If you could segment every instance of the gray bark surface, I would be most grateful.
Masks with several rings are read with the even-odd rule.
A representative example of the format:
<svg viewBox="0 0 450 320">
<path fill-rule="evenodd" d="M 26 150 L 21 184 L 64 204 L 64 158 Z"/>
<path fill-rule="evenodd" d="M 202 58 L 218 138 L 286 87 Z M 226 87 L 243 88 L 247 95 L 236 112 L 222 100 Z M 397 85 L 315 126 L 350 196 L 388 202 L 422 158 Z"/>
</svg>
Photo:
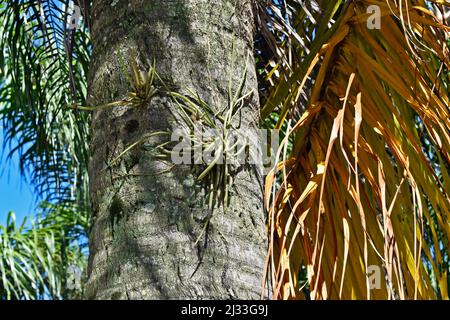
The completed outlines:
<svg viewBox="0 0 450 320">
<path fill-rule="evenodd" d="M 266 249 L 265 215 L 263 211 L 261 177 L 252 170 L 241 170 L 236 174 L 228 210 L 215 209 L 207 232 L 196 245 L 209 213 L 205 191 L 195 178 L 189 166 L 178 166 L 166 173 L 159 174 L 170 167 L 167 163 L 155 160 L 146 144 L 131 150 L 113 167 L 106 165 L 131 144 L 147 133 L 160 130 L 172 130 L 177 124 L 169 109 L 175 107 L 167 97 L 157 96 L 147 105 L 138 108 L 120 107 L 94 111 L 91 129 L 91 157 L 89 166 L 93 224 L 90 234 L 90 250 L 86 299 L 259 299 Z M 126 61 L 130 58 L 127 53 L 130 48 L 137 52 L 139 66 L 144 71 L 155 59 L 160 76 L 183 93 L 190 87 L 218 110 L 227 104 L 233 37 L 235 45 L 235 68 L 236 88 L 247 64 L 248 72 L 247 88 L 258 89 L 252 51 L 253 20 L 250 1 L 236 0 L 140 0 L 126 1 L 96 0 L 93 5 L 93 19 L 92 32 L 94 49 L 89 78 L 89 105 L 98 105 L 126 98 L 129 84 L 120 64 L 119 51 Z M 257 128 L 259 108 L 257 93 L 242 111 L 242 127 Z"/>
</svg>

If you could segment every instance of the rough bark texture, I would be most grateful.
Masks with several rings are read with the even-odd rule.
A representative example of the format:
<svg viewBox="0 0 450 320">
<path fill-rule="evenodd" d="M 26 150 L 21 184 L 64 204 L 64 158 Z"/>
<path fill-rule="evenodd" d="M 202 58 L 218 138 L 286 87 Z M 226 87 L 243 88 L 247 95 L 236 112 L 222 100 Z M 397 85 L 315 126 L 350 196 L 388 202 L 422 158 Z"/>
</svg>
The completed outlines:
<svg viewBox="0 0 450 320">
<path fill-rule="evenodd" d="M 190 167 L 178 166 L 168 173 L 160 174 L 168 165 L 154 159 L 145 144 L 127 153 L 120 163 L 111 168 L 106 165 L 127 147 L 148 132 L 172 129 L 177 126 L 169 110 L 175 106 L 166 97 L 158 96 L 147 105 L 139 108 L 122 107 L 94 112 L 92 124 L 90 172 L 93 225 L 90 235 L 90 253 L 86 299 L 175 299 L 180 298 L 257 299 L 260 293 L 266 248 L 265 223 L 262 201 L 261 178 L 251 170 L 242 170 L 236 175 L 227 212 L 216 208 L 206 235 L 196 244 L 209 212 L 205 192 L 195 181 Z M 93 106 L 125 98 L 129 87 L 121 67 L 118 52 L 124 57 L 126 63 L 129 58 L 128 49 L 138 52 L 138 65 L 144 70 L 155 58 L 159 75 L 183 92 L 187 87 L 196 90 L 206 100 L 219 109 L 226 105 L 233 38 L 235 45 L 235 68 L 236 88 L 247 63 L 249 72 L 247 88 L 257 88 L 252 48 L 253 21 L 250 1 L 238 0 L 96 0 L 93 6 L 93 22 L 92 29 L 94 52 L 89 84 L 89 104 Z M 258 100 L 256 95 L 242 113 L 242 127 L 256 127 L 258 123 Z"/>
</svg>

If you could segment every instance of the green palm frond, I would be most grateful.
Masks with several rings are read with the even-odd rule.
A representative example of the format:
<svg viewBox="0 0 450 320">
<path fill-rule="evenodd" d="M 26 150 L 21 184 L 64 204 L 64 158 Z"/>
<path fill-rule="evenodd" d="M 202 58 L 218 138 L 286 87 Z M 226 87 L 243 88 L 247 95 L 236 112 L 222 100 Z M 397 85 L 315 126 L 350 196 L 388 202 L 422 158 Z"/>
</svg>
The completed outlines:
<svg viewBox="0 0 450 320">
<path fill-rule="evenodd" d="M 46 196 L 47 200 L 77 200 L 81 203 L 86 203 L 88 132 L 88 114 L 67 108 L 68 104 L 77 103 L 84 106 L 86 97 L 86 78 L 89 61 L 90 45 L 89 33 L 85 24 L 80 23 L 80 28 L 69 30 L 66 22 L 71 13 L 68 5 L 70 1 L 42 0 L 1 1 L 0 6 L 0 114 L 4 139 L 3 144 L 14 146 L 10 154 L 19 152 L 21 171 L 31 167 L 31 180 L 38 189 L 38 193 Z M 83 12 L 88 12 L 87 1 L 83 1 Z"/>
<path fill-rule="evenodd" d="M 81 286 L 70 285 L 74 276 L 73 272 L 78 270 L 82 273 L 86 266 L 86 241 L 88 222 L 87 214 L 76 210 L 72 207 L 45 205 L 42 214 L 32 221 L 30 227 L 27 226 L 26 219 L 18 226 L 13 213 L 8 214 L 6 225 L 0 227 L 0 300 L 7 299 L 59 299 L 72 297 L 80 297 L 82 290 Z"/>
</svg>

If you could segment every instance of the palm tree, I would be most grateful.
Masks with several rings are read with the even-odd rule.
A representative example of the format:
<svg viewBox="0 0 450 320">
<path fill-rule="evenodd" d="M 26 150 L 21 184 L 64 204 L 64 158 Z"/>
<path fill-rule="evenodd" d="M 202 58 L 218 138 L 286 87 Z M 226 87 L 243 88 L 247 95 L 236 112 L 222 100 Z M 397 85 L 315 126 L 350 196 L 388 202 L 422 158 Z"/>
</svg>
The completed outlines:
<svg viewBox="0 0 450 320">
<path fill-rule="evenodd" d="M 93 24 L 91 29 L 94 49 L 90 71 L 88 104 L 95 109 L 91 123 L 90 178 L 93 226 L 90 235 L 90 255 L 88 271 L 87 298 L 137 298 L 237 298 L 254 299 L 259 297 L 265 256 L 265 232 L 262 193 L 257 172 L 243 168 L 227 171 L 219 166 L 212 168 L 204 182 L 215 186 L 210 192 L 217 193 L 221 190 L 216 181 L 222 186 L 230 177 L 235 181 L 229 191 L 229 197 L 219 197 L 217 202 L 210 202 L 201 182 L 189 166 L 174 166 L 154 154 L 154 144 L 168 143 L 164 136 L 150 136 L 158 132 L 173 131 L 193 121 L 206 121 L 203 115 L 191 113 L 188 118 L 179 115 L 180 104 L 184 102 L 187 111 L 193 105 L 210 110 L 211 126 L 220 125 L 220 117 L 231 111 L 233 115 L 227 128 L 254 128 L 259 124 L 257 95 L 246 95 L 245 103 L 234 111 L 236 94 L 240 98 L 257 87 L 252 47 L 252 14 L 250 1 L 235 2 L 226 0 L 214 3 L 207 1 L 136 1 L 131 3 L 118 0 L 113 8 L 108 1 L 96 1 L 92 8 Z M 159 78 L 152 82 L 142 73 L 152 68 L 154 60 Z M 181 101 L 174 101 L 172 91 L 183 94 Z M 98 107 L 115 101 L 120 102 L 113 108 Z M 128 75 L 131 71 L 138 76 L 128 80 Z M 135 142 L 142 142 L 124 154 Z"/>
<path fill-rule="evenodd" d="M 27 1 L 1 3 L 2 35 L 2 107 L 0 112 L 8 141 L 18 139 L 24 167 L 32 166 L 35 184 L 55 201 L 87 208 L 87 162 L 89 153 L 91 216 L 89 278 L 86 287 L 86 298 L 255 298 L 260 295 L 280 299 L 425 299 L 448 298 L 449 240 L 449 89 L 449 44 L 448 9 L 442 1 L 326 0 L 221 1 L 214 5 L 207 1 L 113 1 L 76 2 L 84 16 L 82 28 L 66 30 L 65 18 L 71 15 L 67 1 Z M 281 130 L 282 137 L 276 166 L 265 179 L 265 208 L 268 214 L 268 250 L 266 246 L 260 173 L 221 165 L 174 166 L 166 161 L 173 151 L 166 135 L 178 127 L 193 129 L 199 122 L 222 129 L 262 126 Z M 256 83 L 255 60 L 251 54 L 254 20 L 257 26 L 256 51 L 259 87 Z M 227 121 L 226 113 L 242 117 L 241 121 Z M 271 294 L 261 288 L 262 278 Z M 88 31 L 92 34 L 93 54 Z"/>
</svg>

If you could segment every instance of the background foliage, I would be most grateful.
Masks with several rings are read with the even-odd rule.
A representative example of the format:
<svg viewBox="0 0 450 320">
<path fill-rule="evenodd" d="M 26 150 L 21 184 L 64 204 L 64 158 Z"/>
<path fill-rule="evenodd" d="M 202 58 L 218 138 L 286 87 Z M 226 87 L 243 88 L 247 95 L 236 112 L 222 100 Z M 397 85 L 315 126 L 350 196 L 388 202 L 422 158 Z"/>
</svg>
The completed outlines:
<svg viewBox="0 0 450 320">
<path fill-rule="evenodd" d="M 4 150 L 9 145 L 9 158 L 15 153 L 19 155 L 21 174 L 31 171 L 31 181 L 40 197 L 52 205 L 46 204 L 32 224 L 17 225 L 13 214 L 9 214 L 7 224 L 0 229 L 0 299 L 38 299 L 47 298 L 56 299 L 80 296 L 80 291 L 68 290 L 67 284 L 77 266 L 84 270 L 86 262 L 86 247 L 88 222 L 87 215 L 88 198 L 87 193 L 88 127 L 89 114 L 75 111 L 67 107 L 71 103 L 85 104 L 86 92 L 86 80 L 91 50 L 86 18 L 80 22 L 77 29 L 68 29 L 68 23 L 74 11 L 70 1 L 38 0 L 0 1 L 0 117 Z M 82 7 L 85 14 L 87 7 L 84 3 L 75 3 Z"/>
</svg>

